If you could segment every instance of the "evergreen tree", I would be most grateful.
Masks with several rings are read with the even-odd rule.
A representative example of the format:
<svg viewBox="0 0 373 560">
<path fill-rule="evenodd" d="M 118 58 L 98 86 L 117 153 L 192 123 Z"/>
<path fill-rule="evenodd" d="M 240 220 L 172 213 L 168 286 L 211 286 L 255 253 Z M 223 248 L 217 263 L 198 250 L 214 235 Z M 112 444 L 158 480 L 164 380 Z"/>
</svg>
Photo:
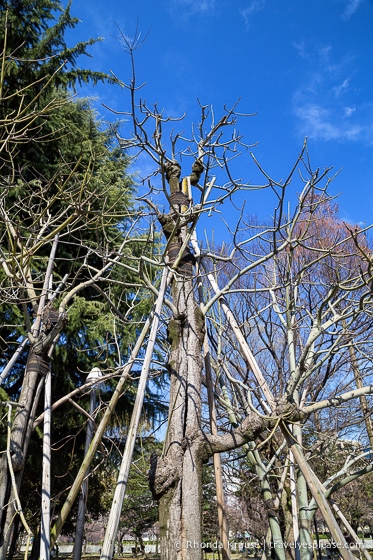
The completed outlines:
<svg viewBox="0 0 373 560">
<path fill-rule="evenodd" d="M 70 49 L 63 38 L 67 29 L 74 28 L 78 21 L 70 15 L 70 3 L 65 10 L 59 1 L 40 0 L 0 1 L 0 29 L 3 63 L 0 83 L 3 103 L 0 111 L 1 131 L 0 173 L 1 201 L 0 247 L 3 267 L 0 273 L 0 314 L 1 374 L 20 345 L 20 341 L 29 337 L 3 384 L 8 399 L 21 405 L 13 419 L 11 447 L 18 491 L 23 477 L 24 489 L 37 488 L 40 483 L 41 431 L 32 432 L 34 420 L 41 411 L 40 399 L 43 376 L 50 366 L 53 378 L 53 401 L 85 382 L 86 375 L 95 364 L 108 373 L 126 360 L 129 346 L 136 337 L 143 317 L 152 301 L 141 297 L 141 286 L 133 259 L 148 250 L 144 240 L 129 236 L 130 225 L 139 213 L 132 205 L 133 183 L 127 172 L 128 158 L 113 145 L 113 131 L 103 131 L 87 100 L 72 101 L 68 91 L 84 81 L 106 80 L 107 75 L 77 68 L 77 60 L 95 40 L 79 43 Z M 54 440 L 63 442 L 52 461 L 56 474 L 67 473 L 68 478 L 55 478 L 54 492 L 58 494 L 69 485 L 80 460 L 78 454 L 84 447 L 84 417 L 65 405 L 54 413 Z M 14 517 L 14 490 L 11 486 L 6 457 L 4 453 L 0 479 L 1 527 L 0 550 L 6 550 Z M 59 285 L 60 292 L 53 303 L 41 305 L 52 244 L 55 240 L 57 252 L 53 262 L 53 290 Z M 66 317 L 57 310 L 67 292 L 72 293 Z M 25 510 L 35 513 L 35 506 L 28 490 L 23 495 Z M 132 390 L 121 400 L 123 413 L 131 406 Z M 95 283 L 90 282 L 96 271 L 105 268 L 105 275 Z M 41 312 L 42 316 L 41 328 L 36 336 L 31 334 Z M 83 395 L 79 405 L 87 409 L 89 398 Z M 6 435 L 4 431 L 1 436 L 1 448 L 5 449 Z M 107 389 L 115 387 L 115 380 L 107 383 Z M 115 261 L 123 263 L 119 271 L 114 266 Z M 60 335 L 53 351 L 52 339 Z M 118 423 L 124 417 L 118 408 Z M 26 458 L 29 445 L 32 452 Z"/>
<path fill-rule="evenodd" d="M 41 91 L 45 79 L 53 78 L 51 83 L 54 87 L 66 89 L 83 83 L 105 81 L 109 78 L 106 74 L 77 67 L 77 58 L 82 55 L 88 55 L 87 48 L 100 39 L 92 39 L 78 43 L 71 47 L 66 44 L 65 34 L 68 29 L 74 29 L 79 22 L 78 17 L 72 17 L 70 11 L 71 1 L 65 9 L 59 0 L 0 0 L 0 41 L 4 45 L 5 55 L 7 59 L 7 70 L 3 85 L 4 93 L 23 92 L 25 87 L 33 83 L 33 92 L 28 92 L 29 99 Z"/>
<path fill-rule="evenodd" d="M 0 0 L 0 43 L 2 47 L 3 66 L 1 84 L 2 102 L 0 112 L 3 121 L 12 123 L 16 118 L 20 119 L 22 133 L 25 119 L 33 117 L 32 126 L 22 137 L 16 136 L 15 142 L 10 142 L 8 148 L 8 165 L 12 168 L 12 153 L 17 153 L 17 163 L 25 179 L 42 174 L 45 178 L 50 164 L 52 168 L 60 158 L 60 141 L 56 142 L 61 136 L 67 139 L 66 129 L 66 113 L 60 116 L 60 111 L 50 111 L 58 99 L 62 102 L 58 105 L 62 111 L 68 92 L 75 89 L 78 84 L 109 80 L 109 75 L 77 67 L 78 59 L 81 55 L 88 55 L 87 49 L 100 39 L 91 39 L 69 47 L 65 39 L 65 34 L 68 29 L 74 29 L 79 22 L 78 18 L 70 16 L 71 1 L 65 9 L 59 0 Z M 45 142 L 30 142 L 37 128 Z M 46 156 L 45 145 L 48 141 L 48 156 Z M 3 170 L 5 161 L 4 150 L 2 155 Z"/>
<path fill-rule="evenodd" d="M 136 450 L 131 468 L 126 494 L 123 503 L 121 520 L 119 533 L 128 533 L 132 535 L 136 543 L 136 549 L 139 544 L 142 554 L 145 554 L 144 533 L 152 528 L 158 520 L 158 504 L 152 497 L 148 481 L 148 473 L 150 461 L 150 457 L 152 453 L 161 451 L 161 444 L 150 437 L 142 441 L 143 446 L 141 450 Z"/>
</svg>

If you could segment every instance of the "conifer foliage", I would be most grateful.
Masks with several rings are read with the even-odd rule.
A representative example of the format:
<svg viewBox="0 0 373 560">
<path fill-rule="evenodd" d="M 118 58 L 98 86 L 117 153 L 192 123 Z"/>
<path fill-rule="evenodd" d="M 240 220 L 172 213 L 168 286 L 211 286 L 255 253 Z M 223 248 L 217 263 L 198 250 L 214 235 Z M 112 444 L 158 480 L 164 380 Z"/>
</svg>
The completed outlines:
<svg viewBox="0 0 373 560">
<path fill-rule="evenodd" d="M 0 38 L 5 47 L 5 54 L 8 58 L 8 70 L 4 82 L 8 92 L 13 92 L 34 83 L 33 89 L 35 93 L 35 86 L 43 87 L 43 79 L 53 77 L 53 85 L 57 87 L 74 87 L 77 83 L 105 81 L 108 77 L 105 73 L 95 72 L 77 67 L 78 58 L 82 55 L 88 55 L 87 49 L 100 39 L 91 39 L 76 44 L 70 47 L 66 43 L 65 34 L 68 29 L 74 29 L 79 22 L 78 18 L 71 16 L 70 10 L 71 1 L 65 9 L 59 0 L 1 0 L 0 5 Z"/>
<path fill-rule="evenodd" d="M 88 100 L 73 99 L 70 92 L 81 82 L 107 80 L 109 76 L 78 67 L 78 59 L 97 41 L 93 39 L 68 47 L 65 38 L 66 31 L 75 27 L 78 21 L 60 2 L 52 0 L 0 1 L 1 74 L 0 79 L 1 108 L 0 113 L 0 249 L 1 259 L 0 282 L 0 342 L 2 353 L 0 360 L 2 419 L 11 411 L 8 432 L 4 421 L 0 436 L 1 453 L 0 486 L 0 557 L 4 558 L 9 545 L 11 558 L 18 533 L 26 525 L 20 510 L 36 513 L 37 503 L 31 499 L 40 495 L 41 432 L 38 428 L 42 422 L 44 378 L 51 370 L 54 402 L 84 384 L 88 372 L 96 365 L 105 373 L 113 376 L 125 360 L 150 301 L 141 298 L 141 289 L 134 257 L 147 251 L 144 238 L 133 236 L 133 225 L 139 216 L 133 205 L 133 183 L 127 172 L 129 158 L 113 144 L 113 133 L 102 128 Z M 59 476 L 53 479 L 52 496 L 68 487 L 79 463 L 76 453 L 83 452 L 85 416 L 69 404 L 54 412 L 52 441 L 59 441 L 51 464 Z M 89 395 L 78 394 L 80 410 L 89 407 Z M 109 395 L 116 382 L 113 377 L 105 383 Z M 125 411 L 132 398 L 130 393 L 119 408 Z M 37 521 L 31 531 L 37 531 Z"/>
</svg>

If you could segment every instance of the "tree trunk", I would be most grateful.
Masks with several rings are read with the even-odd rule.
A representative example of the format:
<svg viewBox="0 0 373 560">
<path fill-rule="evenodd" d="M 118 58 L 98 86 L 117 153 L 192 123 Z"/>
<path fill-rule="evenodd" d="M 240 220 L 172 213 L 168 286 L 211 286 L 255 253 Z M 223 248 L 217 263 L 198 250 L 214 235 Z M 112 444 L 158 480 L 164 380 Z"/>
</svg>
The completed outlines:
<svg viewBox="0 0 373 560">
<path fill-rule="evenodd" d="M 168 260 L 175 272 L 172 284 L 172 298 L 177 314 L 169 321 L 168 332 L 171 349 L 168 364 L 170 379 L 170 392 L 169 421 L 164 450 L 161 459 L 153 458 L 151 473 L 151 482 L 153 493 L 159 500 L 161 560 L 200 560 L 202 556 L 202 481 L 202 458 L 199 454 L 201 439 L 201 401 L 202 349 L 204 338 L 204 318 L 195 298 L 192 277 L 194 259 L 185 241 L 187 221 L 182 222 L 181 217 L 188 209 L 188 195 L 180 180 L 180 167 L 176 162 L 167 166 L 166 176 L 170 186 L 170 199 L 172 208 L 170 214 L 159 216 L 168 244 Z"/>
<path fill-rule="evenodd" d="M 12 466 L 14 473 L 16 489 L 18 493 L 20 487 L 31 430 L 29 428 L 33 424 L 36 406 L 35 405 L 38 383 L 40 374 L 48 372 L 49 364 L 49 358 L 38 355 L 31 348 L 26 367 L 25 375 L 19 400 L 19 405 L 12 424 L 10 445 L 12 461 Z M 11 535 L 11 528 L 16 510 L 15 505 L 15 489 L 12 485 L 9 467 L 4 456 L 0 487 L 1 489 L 0 500 L 1 522 L 0 551 L 0 558 L 5 558 Z"/>
<path fill-rule="evenodd" d="M 178 277 L 174 279 L 172 288 L 173 300 L 177 305 L 179 317 L 171 320 L 169 326 L 169 336 L 171 344 L 171 351 L 168 366 L 170 374 L 170 397 L 169 426 L 166 438 L 164 454 L 158 462 L 158 478 L 162 472 L 167 478 L 168 487 L 160 498 L 160 525 L 161 557 L 165 560 L 180 560 L 184 558 L 199 560 L 202 554 L 201 546 L 202 540 L 202 489 L 201 485 L 202 471 L 202 460 L 198 452 L 200 440 L 201 401 L 202 348 L 204 332 L 204 320 L 194 298 L 191 280 Z"/>
<path fill-rule="evenodd" d="M 35 342 L 30 349 L 25 370 L 24 378 L 16 412 L 12 423 L 10 439 L 11 467 L 14 474 L 14 481 L 12 485 L 10 466 L 4 456 L 0 478 L 0 517 L 1 523 L 0 546 L 0 558 L 5 558 L 11 535 L 11 531 L 16 511 L 15 498 L 20 489 L 27 453 L 30 437 L 32 432 L 35 415 L 41 391 L 40 381 L 50 370 L 50 358 L 49 353 L 58 334 L 62 329 L 65 323 L 65 316 L 54 309 L 52 304 L 49 303 L 43 307 L 41 323 L 39 331 L 35 338 Z"/>
</svg>

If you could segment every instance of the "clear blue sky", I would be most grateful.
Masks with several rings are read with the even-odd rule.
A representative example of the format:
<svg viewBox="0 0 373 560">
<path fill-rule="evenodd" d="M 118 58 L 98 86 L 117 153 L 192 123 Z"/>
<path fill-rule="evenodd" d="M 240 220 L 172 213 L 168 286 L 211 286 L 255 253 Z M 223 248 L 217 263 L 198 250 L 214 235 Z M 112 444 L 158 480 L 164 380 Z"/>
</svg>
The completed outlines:
<svg viewBox="0 0 373 560">
<path fill-rule="evenodd" d="M 74 33 L 74 39 L 102 36 L 105 40 L 91 48 L 93 59 L 83 63 L 94 69 L 113 72 L 125 82 L 130 78 L 130 65 L 118 39 L 118 25 L 126 35 L 133 35 L 137 25 L 147 39 L 136 55 L 138 82 L 148 82 L 142 94 L 151 105 L 154 101 L 170 115 L 188 114 L 182 129 L 189 132 L 191 122 L 198 120 L 197 97 L 204 104 L 212 104 L 218 116 L 225 104 L 231 105 L 240 97 L 239 111 L 256 113 L 255 117 L 240 121 L 239 128 L 248 143 L 259 142 L 253 151 L 264 168 L 276 179 L 284 178 L 292 166 L 306 136 L 309 140 L 309 150 L 313 168 L 331 166 L 342 172 L 332 184 L 332 194 L 342 193 L 338 200 L 342 219 L 362 224 L 373 222 L 373 0 L 143 0 L 139 1 L 111 0 L 73 0 L 72 13 L 83 21 Z M 99 87 L 94 90 L 85 89 L 83 93 L 97 95 L 100 100 L 118 110 L 128 110 L 128 96 L 120 88 L 111 86 Z M 271 209 L 258 199 L 248 196 L 247 211 L 263 218 L 271 214 Z M 239 175 L 249 182 L 255 174 L 249 155 L 245 153 L 239 160 Z"/>
</svg>

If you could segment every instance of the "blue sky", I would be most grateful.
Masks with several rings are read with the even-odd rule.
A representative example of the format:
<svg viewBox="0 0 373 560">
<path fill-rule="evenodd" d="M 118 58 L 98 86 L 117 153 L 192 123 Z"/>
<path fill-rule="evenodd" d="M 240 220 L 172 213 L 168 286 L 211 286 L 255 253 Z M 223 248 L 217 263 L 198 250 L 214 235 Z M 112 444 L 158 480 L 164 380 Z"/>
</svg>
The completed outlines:
<svg viewBox="0 0 373 560">
<path fill-rule="evenodd" d="M 130 78 L 130 63 L 121 46 L 117 26 L 128 36 L 134 35 L 137 24 L 146 40 L 136 54 L 138 82 L 147 82 L 141 94 L 151 104 L 155 102 L 170 115 L 187 114 L 181 128 L 187 132 L 199 116 L 197 97 L 204 104 L 212 104 L 216 115 L 221 114 L 224 105 L 232 105 L 240 97 L 239 110 L 243 113 L 256 113 L 256 117 L 240 119 L 238 126 L 247 143 L 257 144 L 253 151 L 265 170 L 276 179 L 284 178 L 292 166 L 307 136 L 312 166 L 322 169 L 331 166 L 340 173 L 332 185 L 332 194 L 342 193 L 338 200 L 342 218 L 350 222 L 363 224 L 372 222 L 373 196 L 373 32 L 373 0 L 142 0 L 138 2 L 121 0 L 73 0 L 72 13 L 83 20 L 69 40 L 100 36 L 106 39 L 91 49 L 92 59 L 83 63 L 101 71 L 112 71 L 125 82 Z M 97 108 L 102 101 L 117 110 L 128 110 L 128 97 L 125 91 L 113 86 L 99 87 L 93 90 L 85 89 L 82 93 L 97 96 Z M 248 195 L 246 210 L 262 218 L 271 215 L 271 203 L 267 199 Z M 254 180 L 257 175 L 249 153 L 245 152 L 235 164 L 237 174 L 247 181 Z"/>
</svg>

